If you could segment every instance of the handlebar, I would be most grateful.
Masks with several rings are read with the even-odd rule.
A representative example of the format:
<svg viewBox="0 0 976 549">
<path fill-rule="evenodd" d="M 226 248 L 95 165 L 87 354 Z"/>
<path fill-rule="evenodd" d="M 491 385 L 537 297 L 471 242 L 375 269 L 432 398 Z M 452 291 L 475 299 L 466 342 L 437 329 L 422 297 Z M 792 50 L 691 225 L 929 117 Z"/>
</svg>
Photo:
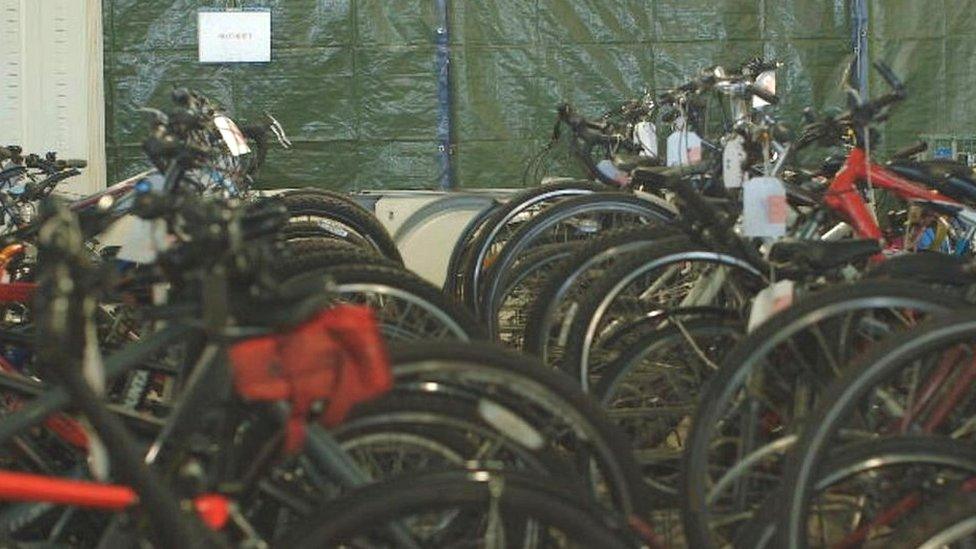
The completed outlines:
<svg viewBox="0 0 976 549">
<path fill-rule="evenodd" d="M 880 119 L 886 108 L 904 100 L 908 96 L 904 85 L 894 74 L 889 66 L 881 62 L 875 62 L 875 67 L 893 90 L 875 99 L 852 105 L 849 110 L 839 115 L 826 117 L 822 120 L 808 125 L 804 130 L 803 136 L 797 140 L 796 149 L 804 147 L 826 137 L 832 137 L 842 128 L 854 127 L 860 143 L 862 138 L 863 128 Z M 808 120 L 814 119 L 812 112 L 808 110 L 804 114 Z"/>
<path fill-rule="evenodd" d="M 576 113 L 570 105 L 564 103 L 558 107 L 557 111 L 559 120 L 567 124 L 573 131 L 576 136 L 588 144 L 601 143 L 613 143 L 618 140 L 618 136 L 607 133 L 608 125 L 605 123 L 589 120 L 582 116 Z"/>
<path fill-rule="evenodd" d="M 891 68 L 885 62 L 877 61 L 874 66 L 892 89 L 897 93 L 904 95 L 905 93 L 905 87 L 902 81 L 896 76 Z"/>
<path fill-rule="evenodd" d="M 893 159 L 906 159 L 926 151 L 928 150 L 928 143 L 924 142 L 918 142 L 918 143 L 908 146 L 897 151 L 890 157 Z"/>
</svg>

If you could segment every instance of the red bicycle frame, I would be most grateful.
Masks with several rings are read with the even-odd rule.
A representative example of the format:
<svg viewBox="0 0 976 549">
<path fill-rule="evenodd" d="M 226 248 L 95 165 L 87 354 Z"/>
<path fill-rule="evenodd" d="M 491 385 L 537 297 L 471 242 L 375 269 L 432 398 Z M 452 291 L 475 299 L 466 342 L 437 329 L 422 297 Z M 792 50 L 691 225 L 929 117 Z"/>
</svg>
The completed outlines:
<svg viewBox="0 0 976 549">
<path fill-rule="evenodd" d="M 862 181 L 870 180 L 873 186 L 891 191 L 900 198 L 907 201 L 918 200 L 941 203 L 957 207 L 963 207 L 961 203 L 934 190 L 904 178 L 882 166 L 871 162 L 863 148 L 856 147 L 849 154 L 843 166 L 834 177 L 825 195 L 825 204 L 842 215 L 859 237 L 881 240 L 883 235 L 875 217 L 860 194 L 857 184 Z"/>
<path fill-rule="evenodd" d="M 39 502 L 73 506 L 108 511 L 120 511 L 137 505 L 139 501 L 136 492 L 128 486 L 107 484 L 53 477 L 49 476 L 0 470 L 0 501 Z M 194 498 L 193 505 L 198 515 L 207 526 L 214 530 L 221 530 L 227 522 L 230 512 L 230 501 L 220 494 L 204 494 Z"/>
</svg>

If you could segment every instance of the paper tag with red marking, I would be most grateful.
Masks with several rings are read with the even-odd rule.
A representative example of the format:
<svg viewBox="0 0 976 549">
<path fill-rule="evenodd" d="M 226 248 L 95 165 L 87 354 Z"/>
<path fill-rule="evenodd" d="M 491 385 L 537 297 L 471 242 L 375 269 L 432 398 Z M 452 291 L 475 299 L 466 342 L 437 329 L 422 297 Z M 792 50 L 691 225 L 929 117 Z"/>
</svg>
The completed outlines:
<svg viewBox="0 0 976 549">
<path fill-rule="evenodd" d="M 700 136 L 693 131 L 679 130 L 672 133 L 667 140 L 667 166 L 679 166 L 692 165 L 701 161 L 702 157 L 702 140 Z"/>
<path fill-rule="evenodd" d="M 788 213 L 785 186 L 777 177 L 755 177 L 743 183 L 743 211 L 742 234 L 747 237 L 778 238 L 785 235 Z"/>
</svg>

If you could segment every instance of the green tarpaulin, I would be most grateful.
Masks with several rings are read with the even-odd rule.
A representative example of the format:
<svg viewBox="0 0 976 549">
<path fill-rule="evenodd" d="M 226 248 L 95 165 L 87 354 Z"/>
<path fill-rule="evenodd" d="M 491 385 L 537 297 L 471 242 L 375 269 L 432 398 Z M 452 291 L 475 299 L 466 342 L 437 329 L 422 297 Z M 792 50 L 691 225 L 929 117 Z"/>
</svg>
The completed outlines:
<svg viewBox="0 0 976 549">
<path fill-rule="evenodd" d="M 437 188 L 440 169 L 437 150 L 436 9 L 434 0 L 271 0 L 243 2 L 243 7 L 270 7 L 273 20 L 273 62 L 266 65 L 201 65 L 196 62 L 196 12 L 202 8 L 222 7 L 224 3 L 183 0 L 105 0 L 107 133 L 110 178 L 118 179 L 141 168 L 140 141 L 146 129 L 137 109 L 144 105 L 166 106 L 173 85 L 195 87 L 223 103 L 239 119 L 255 118 L 267 110 L 279 118 L 297 146 L 290 152 L 274 151 L 260 183 L 267 187 L 311 185 L 343 190 Z M 451 61 L 456 176 L 461 188 L 518 186 L 525 160 L 547 140 L 557 103 L 568 100 L 592 115 L 646 90 L 673 85 L 702 67 L 762 55 L 786 62 L 780 74 L 783 109 L 795 120 L 804 106 L 843 105 L 840 81 L 851 54 L 850 10 L 846 0 L 450 0 Z M 970 119 L 968 69 L 976 58 L 972 54 L 976 0 L 877 0 L 870 3 L 874 57 L 891 59 L 898 72 L 907 75 L 912 98 L 890 123 L 891 141 L 905 141 L 911 133 L 965 129 Z"/>
</svg>

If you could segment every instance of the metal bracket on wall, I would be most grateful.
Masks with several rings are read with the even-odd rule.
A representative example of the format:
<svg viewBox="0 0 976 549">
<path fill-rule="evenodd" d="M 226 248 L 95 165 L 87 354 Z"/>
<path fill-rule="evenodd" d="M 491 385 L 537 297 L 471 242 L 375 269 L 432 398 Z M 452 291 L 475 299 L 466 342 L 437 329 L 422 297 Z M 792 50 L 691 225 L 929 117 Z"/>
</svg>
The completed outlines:
<svg viewBox="0 0 976 549">
<path fill-rule="evenodd" d="M 441 171 L 439 179 L 440 187 L 445 190 L 456 189 L 455 173 L 453 161 L 454 147 L 452 136 L 453 115 L 450 76 L 450 27 L 449 0 L 435 0 L 438 19 L 436 31 L 436 58 L 438 103 L 437 132 L 438 150 Z"/>
</svg>

